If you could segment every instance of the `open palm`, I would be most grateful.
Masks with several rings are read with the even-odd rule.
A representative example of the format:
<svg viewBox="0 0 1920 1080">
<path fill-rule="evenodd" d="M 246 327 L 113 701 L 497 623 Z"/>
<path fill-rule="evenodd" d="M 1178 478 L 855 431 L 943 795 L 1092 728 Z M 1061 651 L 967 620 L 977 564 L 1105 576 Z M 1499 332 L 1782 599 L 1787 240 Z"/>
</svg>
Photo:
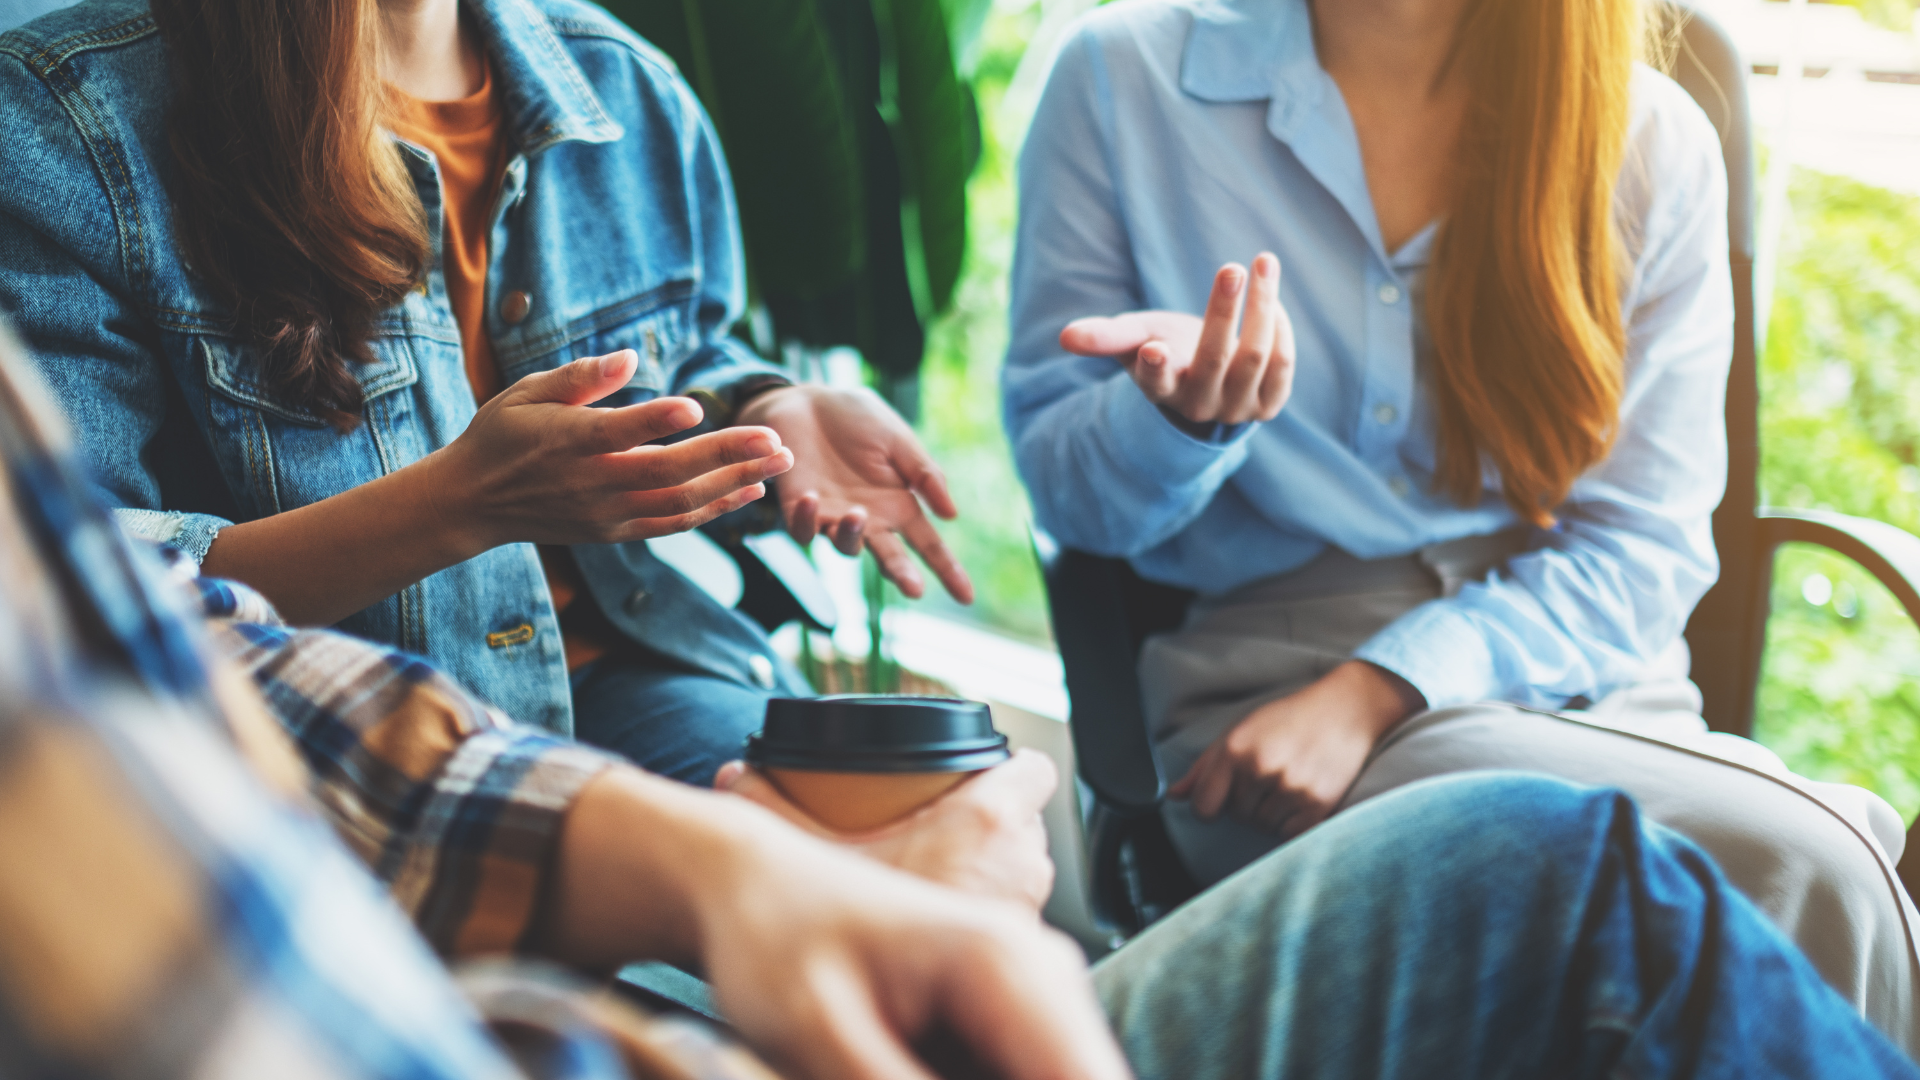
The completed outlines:
<svg viewBox="0 0 1920 1080">
<path fill-rule="evenodd" d="M 909 597 L 919 598 L 925 591 L 923 579 L 906 550 L 911 546 L 957 600 L 970 604 L 974 591 L 966 573 L 944 543 L 924 510 L 950 520 L 958 515 L 944 477 L 903 419 L 870 390 L 806 385 L 764 393 L 752 400 L 739 418 L 741 423 L 771 427 L 794 455 L 794 464 L 778 486 L 788 530 L 802 545 L 822 533 L 844 554 L 857 554 L 864 545 L 872 550 L 884 573 Z"/>
</svg>

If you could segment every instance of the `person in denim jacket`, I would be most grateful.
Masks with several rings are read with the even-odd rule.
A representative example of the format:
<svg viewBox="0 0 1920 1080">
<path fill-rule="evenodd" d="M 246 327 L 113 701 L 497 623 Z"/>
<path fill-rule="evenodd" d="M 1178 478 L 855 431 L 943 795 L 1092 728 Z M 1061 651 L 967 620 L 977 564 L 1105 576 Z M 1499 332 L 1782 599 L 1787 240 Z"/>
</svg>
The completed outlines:
<svg viewBox="0 0 1920 1080">
<path fill-rule="evenodd" d="M 711 125 L 671 63 L 595 6 L 570 0 L 226 4 L 90 0 L 0 36 L 0 297 L 77 426 L 88 466 L 125 527 L 259 589 L 295 624 L 332 626 L 429 656 L 462 684 L 523 721 L 621 750 L 652 770 L 705 784 L 757 723 L 767 694 L 807 692 L 753 621 L 723 607 L 648 550 L 645 539 L 687 529 L 763 495 L 764 481 L 790 468 L 779 491 L 788 526 L 803 543 L 822 532 L 849 554 L 869 546 L 908 595 L 922 591 L 909 544 L 963 601 L 972 590 L 920 507 L 953 516 L 943 479 L 900 418 L 869 393 L 794 386 L 727 332 L 744 311 L 744 269 L 730 181 Z"/>
</svg>

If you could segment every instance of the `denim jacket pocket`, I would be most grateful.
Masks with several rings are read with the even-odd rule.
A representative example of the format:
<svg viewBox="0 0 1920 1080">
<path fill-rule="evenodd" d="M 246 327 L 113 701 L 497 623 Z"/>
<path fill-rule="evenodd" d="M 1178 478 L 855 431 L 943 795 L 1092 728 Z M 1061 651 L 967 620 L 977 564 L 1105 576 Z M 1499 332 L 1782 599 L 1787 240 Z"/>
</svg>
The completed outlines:
<svg viewBox="0 0 1920 1080">
<path fill-rule="evenodd" d="M 324 426 L 326 422 L 309 408 L 277 396 L 266 384 L 254 350 L 225 339 L 201 337 L 196 340 L 196 347 L 201 354 L 209 388 L 239 404 L 250 406 L 296 424 L 313 427 Z M 368 401 L 418 382 L 418 373 L 410 350 L 402 346 L 376 350 L 376 358 L 373 363 L 348 365 L 360 386 L 363 400 Z"/>
<path fill-rule="evenodd" d="M 388 336 L 374 340 L 374 361 L 348 367 L 361 388 L 365 411 L 361 422 L 344 431 L 336 429 L 311 408 L 274 392 L 263 378 L 254 349 L 226 337 L 201 336 L 192 345 L 206 377 L 209 445 L 237 502 L 247 517 L 262 517 L 310 504 L 368 482 L 407 463 L 392 444 L 411 407 L 409 395 L 396 393 L 418 384 L 419 375 L 409 340 Z"/>
<path fill-rule="evenodd" d="M 545 346 L 543 351 L 516 360 L 512 349 L 501 358 L 504 373 L 510 382 L 534 371 L 548 370 L 578 359 L 631 349 L 639 355 L 639 363 L 628 385 L 600 405 L 622 405 L 647 400 L 668 390 L 673 369 L 699 348 L 700 341 L 690 305 L 696 291 L 692 280 L 672 280 L 619 303 L 609 305 L 566 324 L 564 331 L 528 345 Z"/>
</svg>

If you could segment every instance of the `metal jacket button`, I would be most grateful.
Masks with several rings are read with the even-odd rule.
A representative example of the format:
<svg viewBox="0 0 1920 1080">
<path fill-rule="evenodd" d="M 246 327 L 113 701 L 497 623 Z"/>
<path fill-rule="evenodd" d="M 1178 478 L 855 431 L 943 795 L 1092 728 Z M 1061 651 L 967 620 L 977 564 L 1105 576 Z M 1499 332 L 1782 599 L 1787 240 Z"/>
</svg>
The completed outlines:
<svg viewBox="0 0 1920 1080">
<path fill-rule="evenodd" d="M 519 289 L 507 293 L 502 299 L 500 307 L 500 318 L 509 325 L 517 325 L 525 319 L 530 310 L 531 302 L 529 294 Z"/>
<path fill-rule="evenodd" d="M 765 689 L 771 689 L 774 685 L 774 666 L 769 658 L 760 654 L 753 654 L 748 657 L 748 664 L 754 683 Z"/>
<path fill-rule="evenodd" d="M 623 602 L 623 607 L 628 615 L 637 615 L 640 610 L 645 607 L 650 599 L 650 593 L 645 588 L 635 588 Z"/>
</svg>

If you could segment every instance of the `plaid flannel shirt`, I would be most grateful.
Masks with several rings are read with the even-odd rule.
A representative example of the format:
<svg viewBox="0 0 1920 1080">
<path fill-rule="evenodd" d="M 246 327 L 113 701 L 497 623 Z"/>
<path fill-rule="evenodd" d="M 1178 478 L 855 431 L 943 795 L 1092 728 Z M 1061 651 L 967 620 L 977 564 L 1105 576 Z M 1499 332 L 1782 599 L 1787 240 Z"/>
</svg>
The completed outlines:
<svg viewBox="0 0 1920 1080">
<path fill-rule="evenodd" d="M 217 647 L 249 674 L 283 728 L 292 736 L 313 778 L 313 793 L 339 836 L 383 882 L 436 950 L 449 958 L 513 950 L 528 927 L 566 810 L 586 783 L 612 762 L 606 755 L 531 728 L 517 725 L 424 661 L 395 649 L 328 631 L 295 630 L 282 625 L 264 599 L 237 582 L 194 578 L 191 582 Z"/>
<path fill-rule="evenodd" d="M 416 658 L 335 634 L 284 628 L 255 593 L 223 582 L 190 581 L 199 612 L 162 581 L 168 571 L 117 531 L 72 467 L 64 426 L 0 327 L 0 732 L 0 1074 L 9 1077 L 249 1077 L 597 1080 L 747 1080 L 771 1075 L 699 1029 L 644 1017 L 552 970 L 494 961 L 451 978 L 438 957 L 510 950 L 525 932 L 569 802 L 608 759 L 515 725 Z"/>
</svg>

